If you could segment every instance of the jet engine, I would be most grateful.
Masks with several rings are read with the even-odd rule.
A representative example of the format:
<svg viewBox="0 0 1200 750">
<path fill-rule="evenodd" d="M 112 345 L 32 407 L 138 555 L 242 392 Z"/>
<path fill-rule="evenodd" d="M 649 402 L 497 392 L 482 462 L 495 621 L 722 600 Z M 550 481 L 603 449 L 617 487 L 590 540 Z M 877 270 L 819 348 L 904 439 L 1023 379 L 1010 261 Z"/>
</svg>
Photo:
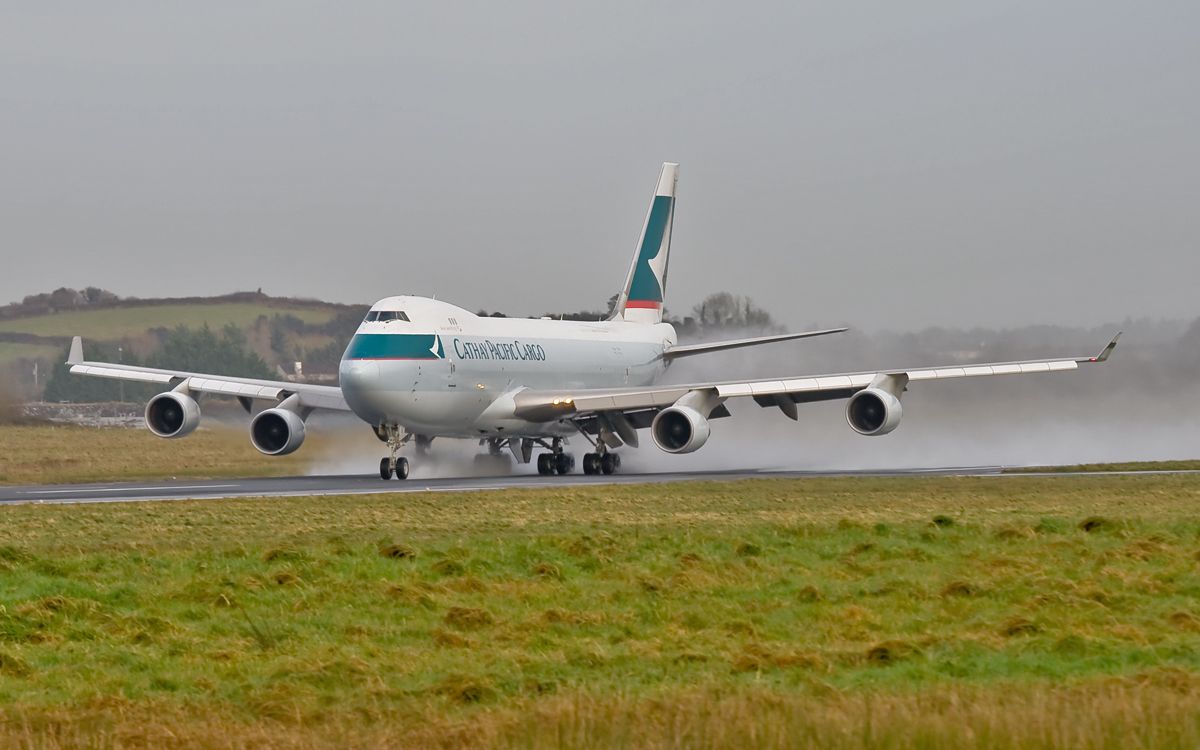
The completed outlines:
<svg viewBox="0 0 1200 750">
<path fill-rule="evenodd" d="M 657 446 L 665 452 L 677 454 L 694 452 L 704 445 L 711 433 L 708 419 L 695 409 L 689 406 L 677 404 L 659 412 L 652 421 L 651 428 L 652 437 Z"/>
<path fill-rule="evenodd" d="M 899 399 L 888 391 L 878 388 L 866 388 L 853 396 L 849 401 L 847 407 L 847 421 L 852 428 L 860 434 L 868 436 L 886 435 L 896 429 L 902 417 L 902 407 Z"/>
<path fill-rule="evenodd" d="M 253 446 L 262 453 L 268 455 L 284 455 L 292 453 L 301 446 L 305 438 L 305 422 L 297 413 L 284 408 L 273 408 L 262 411 L 253 418 L 250 425 L 250 436 Z"/>
<path fill-rule="evenodd" d="M 145 423 L 152 433 L 162 438 L 179 438 L 188 435 L 198 427 L 201 415 L 198 403 L 191 397 L 181 392 L 169 391 L 152 397 L 145 408 Z"/>
</svg>

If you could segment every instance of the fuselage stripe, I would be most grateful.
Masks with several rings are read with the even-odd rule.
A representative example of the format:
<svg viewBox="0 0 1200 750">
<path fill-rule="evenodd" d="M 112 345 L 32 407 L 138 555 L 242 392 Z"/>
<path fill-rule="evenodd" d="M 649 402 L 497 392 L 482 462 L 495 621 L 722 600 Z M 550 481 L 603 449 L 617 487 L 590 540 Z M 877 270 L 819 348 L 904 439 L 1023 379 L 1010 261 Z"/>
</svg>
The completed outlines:
<svg viewBox="0 0 1200 750">
<path fill-rule="evenodd" d="M 436 334 L 384 334 L 358 333 L 351 340 L 342 359 L 353 360 L 437 360 L 442 358 L 440 342 Z"/>
</svg>

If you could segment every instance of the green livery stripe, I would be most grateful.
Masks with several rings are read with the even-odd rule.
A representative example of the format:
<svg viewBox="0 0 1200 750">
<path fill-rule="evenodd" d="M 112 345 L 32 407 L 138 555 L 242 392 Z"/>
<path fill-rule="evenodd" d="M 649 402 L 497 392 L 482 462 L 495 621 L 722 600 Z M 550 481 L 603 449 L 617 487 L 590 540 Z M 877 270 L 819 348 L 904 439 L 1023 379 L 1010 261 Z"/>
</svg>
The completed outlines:
<svg viewBox="0 0 1200 750">
<path fill-rule="evenodd" d="M 440 340 L 436 334 L 356 334 L 352 339 L 343 357 L 345 359 L 388 359 L 433 360 L 442 358 L 443 352 Z"/>
<path fill-rule="evenodd" d="M 649 264 L 661 250 L 674 199 L 670 196 L 655 196 L 653 201 L 644 236 L 631 284 L 628 299 L 635 301 L 663 302 L 663 291 L 659 282 Z"/>
</svg>

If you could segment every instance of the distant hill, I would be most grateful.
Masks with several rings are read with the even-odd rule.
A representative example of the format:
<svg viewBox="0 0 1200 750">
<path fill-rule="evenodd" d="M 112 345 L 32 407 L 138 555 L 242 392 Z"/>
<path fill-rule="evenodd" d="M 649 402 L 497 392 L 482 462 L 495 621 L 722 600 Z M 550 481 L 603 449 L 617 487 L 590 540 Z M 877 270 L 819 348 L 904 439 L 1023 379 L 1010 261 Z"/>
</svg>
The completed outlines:
<svg viewBox="0 0 1200 750">
<path fill-rule="evenodd" d="M 144 361 L 158 350 L 165 332 L 180 327 L 199 329 L 206 326 L 217 331 L 232 325 L 245 334 L 247 346 L 272 366 L 291 373 L 295 362 L 302 362 L 306 375 L 334 374 L 343 347 L 369 306 L 347 305 L 308 299 L 274 297 L 258 292 L 241 292 L 209 297 L 139 299 L 121 297 L 101 289 L 74 290 L 63 288 L 50 293 L 27 296 L 23 301 L 0 307 L 0 377 L 10 390 L 24 397 L 37 397 L 52 366 L 61 360 L 74 334 L 114 350 L 118 347 Z M 40 380 L 35 387 L 33 371 L 36 362 Z"/>
</svg>

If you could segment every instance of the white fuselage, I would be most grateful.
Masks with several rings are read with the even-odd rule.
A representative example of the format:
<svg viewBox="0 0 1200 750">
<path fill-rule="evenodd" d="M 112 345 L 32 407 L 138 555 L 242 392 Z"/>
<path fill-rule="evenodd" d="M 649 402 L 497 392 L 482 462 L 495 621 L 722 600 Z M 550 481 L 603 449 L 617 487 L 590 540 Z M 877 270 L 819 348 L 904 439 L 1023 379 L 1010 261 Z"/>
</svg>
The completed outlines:
<svg viewBox="0 0 1200 750">
<path fill-rule="evenodd" d="M 340 366 L 340 385 L 347 403 L 361 419 L 373 425 L 396 423 L 410 433 L 451 437 L 532 437 L 565 435 L 575 431 L 569 424 L 531 422 L 514 418 L 511 407 L 512 397 L 522 390 L 576 389 L 652 385 L 666 370 L 662 353 L 676 343 L 676 333 L 670 324 L 647 324 L 618 321 L 581 322 L 539 319 L 482 317 L 453 305 L 421 297 L 393 297 L 378 301 L 349 344 Z"/>
</svg>

